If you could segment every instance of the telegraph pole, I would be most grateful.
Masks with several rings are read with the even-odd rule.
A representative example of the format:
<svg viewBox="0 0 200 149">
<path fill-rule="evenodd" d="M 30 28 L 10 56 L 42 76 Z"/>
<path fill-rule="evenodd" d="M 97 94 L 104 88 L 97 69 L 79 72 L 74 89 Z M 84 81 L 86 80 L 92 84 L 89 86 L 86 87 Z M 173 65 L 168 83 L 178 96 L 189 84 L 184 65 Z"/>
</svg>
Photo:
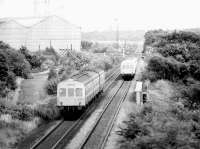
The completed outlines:
<svg viewBox="0 0 200 149">
<path fill-rule="evenodd" d="M 126 39 L 124 42 L 124 46 L 122 50 L 123 50 L 122 55 L 123 53 L 123 57 L 125 57 L 126 43 Z"/>
</svg>

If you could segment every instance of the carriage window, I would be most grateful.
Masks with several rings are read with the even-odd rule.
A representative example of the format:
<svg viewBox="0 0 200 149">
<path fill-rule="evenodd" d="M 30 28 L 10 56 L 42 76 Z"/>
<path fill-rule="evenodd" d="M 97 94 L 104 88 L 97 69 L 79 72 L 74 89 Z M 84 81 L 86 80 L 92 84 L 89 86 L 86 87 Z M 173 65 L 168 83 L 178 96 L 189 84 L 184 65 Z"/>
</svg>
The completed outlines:
<svg viewBox="0 0 200 149">
<path fill-rule="evenodd" d="M 76 88 L 76 95 L 77 97 L 81 97 L 82 95 L 82 89 L 80 88 Z"/>
<path fill-rule="evenodd" d="M 68 95 L 69 97 L 73 97 L 74 95 L 74 88 L 68 88 Z"/>
<path fill-rule="evenodd" d="M 65 95 L 66 97 L 66 89 L 64 88 L 60 88 L 59 93 L 59 95 L 64 97 Z"/>
</svg>

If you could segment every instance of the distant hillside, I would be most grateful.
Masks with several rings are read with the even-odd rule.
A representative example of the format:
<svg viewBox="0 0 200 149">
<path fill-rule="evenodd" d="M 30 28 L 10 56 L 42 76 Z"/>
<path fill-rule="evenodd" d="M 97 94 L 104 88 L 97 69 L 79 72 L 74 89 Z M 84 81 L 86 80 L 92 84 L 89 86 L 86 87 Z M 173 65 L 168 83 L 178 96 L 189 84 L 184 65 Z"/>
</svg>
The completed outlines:
<svg viewBox="0 0 200 149">
<path fill-rule="evenodd" d="M 186 29 L 186 31 L 190 31 L 195 33 L 200 34 L 200 28 L 193 28 L 191 29 Z"/>
<path fill-rule="evenodd" d="M 92 41 L 90 40 L 101 41 L 111 41 L 116 40 L 116 31 L 103 31 L 101 32 L 95 31 L 93 32 L 83 32 L 82 35 L 82 40 L 87 40 Z M 137 30 L 135 31 L 119 31 L 119 40 L 138 41 L 139 41 L 143 40 L 145 32 L 144 30 Z"/>
</svg>

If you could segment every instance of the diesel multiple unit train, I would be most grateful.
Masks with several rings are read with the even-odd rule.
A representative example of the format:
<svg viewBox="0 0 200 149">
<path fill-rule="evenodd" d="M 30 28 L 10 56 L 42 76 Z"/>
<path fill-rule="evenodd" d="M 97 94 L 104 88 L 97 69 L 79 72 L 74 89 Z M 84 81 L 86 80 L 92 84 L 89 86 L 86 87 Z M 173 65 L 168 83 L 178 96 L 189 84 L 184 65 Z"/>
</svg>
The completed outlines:
<svg viewBox="0 0 200 149">
<path fill-rule="evenodd" d="M 133 78 L 135 74 L 136 70 L 137 63 L 138 59 L 136 58 L 132 58 L 134 59 L 129 59 L 122 61 L 120 68 L 120 72 L 121 76 L 125 79 Z"/>
<path fill-rule="evenodd" d="M 85 108 L 94 98 L 96 96 L 102 92 L 103 92 L 103 88 L 105 81 L 105 72 L 101 70 L 86 70 L 78 73 L 70 77 L 70 79 L 65 80 L 59 83 L 57 87 L 57 106 L 60 107 L 64 108 L 68 110 L 80 110 Z M 125 79 L 127 78 L 134 77 L 136 70 L 137 63 L 137 59 L 127 59 L 129 60 L 124 60 L 121 64 L 120 68 L 120 72 L 123 78 Z"/>
<path fill-rule="evenodd" d="M 60 107 L 64 107 L 64 108 L 69 110 L 73 109 L 78 110 L 84 109 L 94 98 L 96 96 L 102 92 L 103 92 L 103 88 L 105 81 L 105 72 L 100 70 L 89 70 L 85 71 L 82 71 L 72 76 L 70 79 L 60 82 L 57 87 L 57 106 Z"/>
</svg>

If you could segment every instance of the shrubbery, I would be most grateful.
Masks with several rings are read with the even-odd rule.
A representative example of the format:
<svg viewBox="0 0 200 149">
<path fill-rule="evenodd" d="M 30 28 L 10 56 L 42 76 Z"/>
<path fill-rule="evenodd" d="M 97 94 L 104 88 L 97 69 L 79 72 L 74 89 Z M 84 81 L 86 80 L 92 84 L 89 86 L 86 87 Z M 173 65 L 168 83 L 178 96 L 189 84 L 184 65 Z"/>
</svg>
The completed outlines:
<svg viewBox="0 0 200 149">
<path fill-rule="evenodd" d="M 137 114 L 132 114 L 129 116 L 129 120 L 124 122 L 126 127 L 122 128 L 117 133 L 124 138 L 120 142 L 120 148 L 148 149 L 155 149 L 184 148 L 188 148 L 199 149 L 200 141 L 199 143 L 200 135 L 200 119 L 199 112 L 191 112 L 180 108 L 176 106 L 172 107 L 171 111 L 159 112 L 161 111 L 156 111 L 149 105 L 145 106 L 141 112 Z"/>
<path fill-rule="evenodd" d="M 35 115 L 43 119 L 44 120 L 48 121 L 49 120 L 54 120 L 60 118 L 61 114 L 60 116 L 60 110 L 53 104 L 50 103 L 46 104 L 38 105 L 36 109 L 35 110 Z"/>
<path fill-rule="evenodd" d="M 56 70 L 52 68 L 53 69 L 50 69 L 48 76 L 48 80 L 55 78 L 57 78 L 57 74 Z"/>
<path fill-rule="evenodd" d="M 32 69 L 39 68 L 41 67 L 42 61 L 39 56 L 33 55 L 31 55 L 27 48 L 23 46 L 22 46 L 19 51 L 24 55 L 26 59 L 30 64 Z"/>
<path fill-rule="evenodd" d="M 24 106 L 20 105 L 15 105 L 4 100 L 0 100 L 0 114 L 10 114 L 14 120 L 15 119 L 27 121 L 32 120 L 32 119 L 34 115 L 34 110 L 32 110 L 32 109 L 28 107 L 23 105 Z"/>
<path fill-rule="evenodd" d="M 200 69 L 199 61 L 200 57 L 200 36 L 193 33 L 180 31 L 181 32 L 167 32 L 160 30 L 155 31 L 146 32 L 145 41 L 144 52 L 150 52 L 154 53 L 150 59 L 143 75 L 144 80 L 148 79 L 155 82 L 162 79 L 169 80 L 171 85 L 170 90 L 165 86 L 155 87 L 149 90 L 150 101 L 151 105 L 148 103 L 144 105 L 143 109 L 139 113 L 130 115 L 129 120 L 124 122 L 125 126 L 118 132 L 123 138 L 120 142 L 120 148 L 149 149 L 169 149 L 173 148 L 184 149 L 199 149 L 200 145 L 200 99 L 199 101 L 200 93 L 200 79 L 199 75 Z M 170 91 L 174 89 L 174 92 Z"/>
<path fill-rule="evenodd" d="M 197 109 L 200 108 L 200 97 L 199 99 L 200 95 L 200 84 L 193 84 L 188 88 L 186 88 L 183 90 L 182 91 L 183 96 L 185 100 L 185 106 L 193 109 Z"/>
<path fill-rule="evenodd" d="M 60 57 L 53 47 L 48 48 L 48 47 L 45 49 L 46 50 L 41 53 L 44 55 L 49 56 L 49 58 L 53 61 L 54 61 L 55 65 L 57 65 L 59 61 Z M 50 58 L 50 57 L 51 57 L 52 58 Z"/>
<path fill-rule="evenodd" d="M 40 104 L 33 108 L 31 108 L 25 105 L 15 105 L 8 102 L 9 101 L 0 100 L 0 114 L 9 114 L 14 119 L 16 119 L 24 121 L 29 121 L 33 119 L 34 117 L 38 117 L 45 121 L 52 120 L 60 118 L 60 112 L 58 108 L 52 103 L 48 102 L 50 103 L 44 104 Z"/>
<path fill-rule="evenodd" d="M 200 53 L 200 36 L 196 34 L 191 32 L 179 31 L 180 32 L 175 31 L 171 33 L 166 32 L 161 30 L 156 30 L 158 31 L 150 31 L 146 33 L 145 38 L 145 43 L 144 48 L 146 52 L 148 46 L 152 47 L 154 52 L 156 52 L 160 54 L 164 57 L 169 58 L 169 57 L 173 58 L 177 61 L 184 64 L 187 63 L 187 68 L 190 72 L 190 75 L 195 78 L 195 79 L 200 80 Z"/>
<path fill-rule="evenodd" d="M 167 58 L 169 59 L 159 56 L 155 56 L 150 59 L 150 60 L 147 67 L 147 72 L 145 72 L 144 77 L 146 77 L 152 81 L 155 81 L 160 79 L 164 79 L 172 81 L 177 81 L 184 78 L 189 76 L 189 69 L 187 65 L 183 63 L 181 63 L 171 58 L 172 59 Z"/>
<path fill-rule="evenodd" d="M 178 81 L 184 83 L 186 86 L 183 92 L 183 97 L 187 103 L 186 105 L 192 108 L 196 107 L 197 108 L 200 104 L 199 99 L 200 92 L 199 88 L 200 88 L 199 84 L 200 78 L 200 36 L 194 33 L 181 31 L 177 32 L 177 31 L 170 33 L 162 31 L 153 31 L 147 32 L 145 40 L 145 46 L 151 46 L 155 51 L 163 56 L 153 56 L 149 61 L 146 72 L 144 74 L 143 79 L 150 79 L 151 81 L 155 81 L 160 79 L 164 79 L 169 80 L 173 82 L 177 82 Z M 188 84 L 189 78 L 194 78 L 193 84 Z"/>
<path fill-rule="evenodd" d="M 81 48 L 84 49 L 90 49 L 92 47 L 93 43 L 88 41 L 81 41 Z"/>
<path fill-rule="evenodd" d="M 48 80 L 45 88 L 48 95 L 56 95 L 57 91 L 57 85 L 59 81 L 57 78 L 53 78 L 53 79 Z"/>
<path fill-rule="evenodd" d="M 50 69 L 50 72 L 48 77 L 48 81 L 45 88 L 46 88 L 47 93 L 50 95 L 54 95 L 56 94 L 57 84 L 61 81 L 69 78 L 71 74 L 76 72 L 81 71 L 86 68 L 91 69 L 101 69 L 105 71 L 107 71 L 112 68 L 115 64 L 119 63 L 121 59 L 119 58 L 112 58 L 108 56 L 100 55 L 95 54 L 90 52 L 83 52 L 69 51 L 66 55 L 61 58 L 60 63 L 63 66 L 58 71 L 58 75 L 54 69 Z"/>
<path fill-rule="evenodd" d="M 9 90 L 13 90 L 17 88 L 16 84 L 15 79 L 16 81 L 16 76 L 21 76 L 19 77 L 27 78 L 29 74 L 30 70 L 30 66 L 29 62 L 25 59 L 24 55 L 17 51 L 11 48 L 10 47 L 10 46 L 2 42 L 0 42 L 0 69 L 1 73 L 0 80 L 1 87 L 0 88 L 0 96 L 1 96 L 5 97 L 9 91 Z"/>
</svg>

